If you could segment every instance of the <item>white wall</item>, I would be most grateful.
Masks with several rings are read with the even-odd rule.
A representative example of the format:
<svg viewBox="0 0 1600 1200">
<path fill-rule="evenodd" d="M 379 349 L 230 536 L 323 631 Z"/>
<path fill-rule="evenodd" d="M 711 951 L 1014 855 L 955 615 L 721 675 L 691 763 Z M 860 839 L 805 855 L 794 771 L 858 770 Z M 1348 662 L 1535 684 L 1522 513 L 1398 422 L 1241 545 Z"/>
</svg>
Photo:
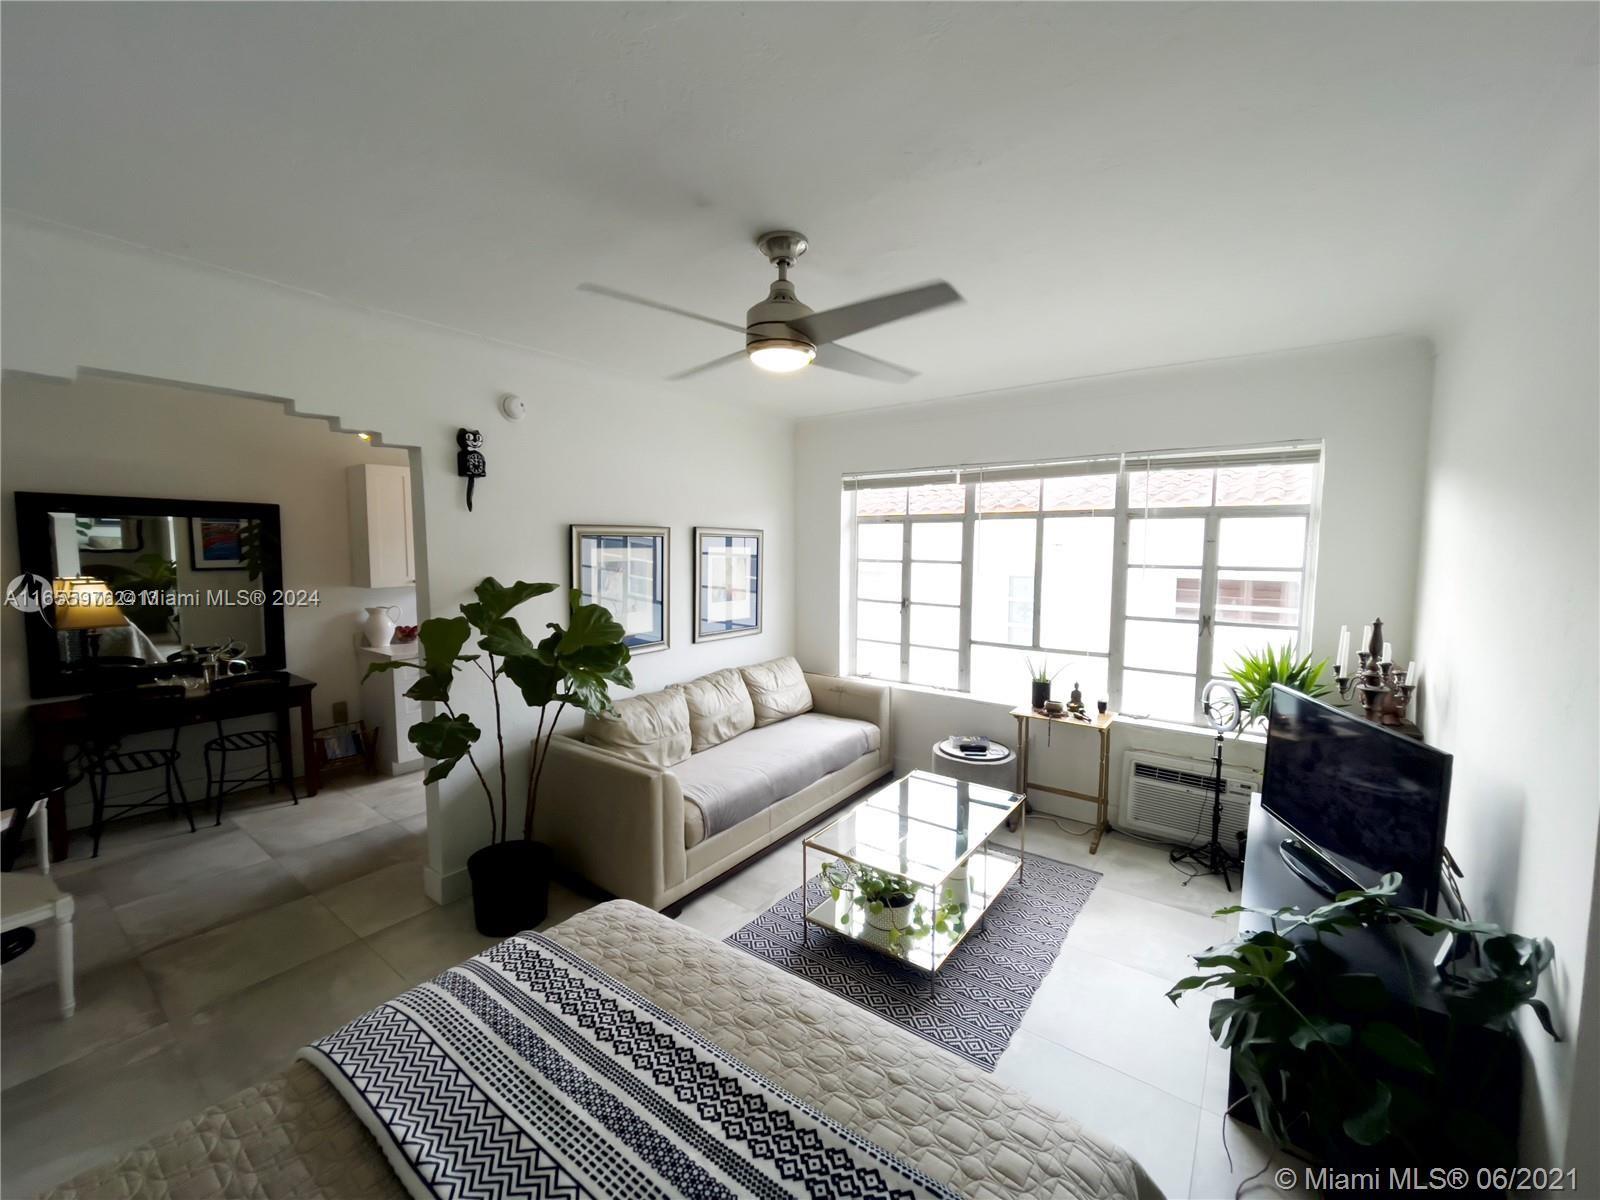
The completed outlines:
<svg viewBox="0 0 1600 1200">
<path fill-rule="evenodd" d="M 406 465 L 406 451 L 369 445 L 348 434 L 335 434 L 322 422 L 289 416 L 280 405 L 260 400 L 88 377 L 70 384 L 8 375 L 0 387 L 0 464 L 6 513 L 11 513 L 16 490 L 276 503 L 281 510 L 285 587 L 318 590 L 320 605 L 285 611 L 287 668 L 316 681 L 313 709 L 318 724 L 329 724 L 334 702 L 347 701 L 353 719 L 360 716 L 359 671 L 353 646 L 365 605 L 394 604 L 414 620 L 415 600 L 413 589 L 366 590 L 352 587 L 344 469 L 361 461 Z M 6 712 L 8 752 L 16 709 L 28 701 L 26 647 L 20 614 L 8 609 L 3 618 L 4 639 L 0 644 L 0 692 Z M 18 572 L 13 522 L 7 517 L 0 541 L 0 576 L 9 579 Z M 247 584 L 242 571 L 204 576 L 203 586 L 235 587 Z M 204 784 L 203 765 L 188 755 L 184 778 Z M 235 630 L 223 611 L 208 614 L 217 631 Z M 187 571 L 188 551 L 178 546 L 180 573 Z M 186 625 L 185 641 L 208 640 Z"/>
<path fill-rule="evenodd" d="M 485 340 L 329 303 L 303 293 L 8 217 L 4 227 L 4 366 L 63 379 L 94 369 L 286 400 L 296 412 L 335 416 L 347 431 L 374 430 L 386 444 L 417 446 L 413 482 L 419 521 L 419 602 L 424 613 L 451 614 L 482 576 L 568 581 L 568 524 L 578 521 L 668 524 L 673 530 L 671 650 L 638 657 L 633 670 L 641 688 L 652 688 L 708 670 L 792 651 L 791 423 L 757 406 L 700 403 L 680 388 L 653 388 Z M 763 528 L 768 559 L 763 634 L 694 646 L 690 639 L 690 527 L 696 524 Z M 444 782 L 430 794 L 428 886 L 435 899 L 465 895 L 464 859 L 486 841 L 485 803 L 462 775 Z M 469 514 L 455 469 L 455 429 L 463 424 L 484 430 L 488 471 Z M 564 614 L 565 596 L 553 595 L 529 604 L 519 615 L 533 629 Z M 498 416 L 497 396 L 509 390 L 529 401 L 528 417 L 514 424 Z M 533 725 L 515 704 L 507 735 L 519 760 Z M 469 711 L 484 711 L 484 687 L 463 675 L 460 692 Z"/>
<path fill-rule="evenodd" d="M 1554 942 L 1558 956 L 1545 989 L 1567 1041 L 1554 1045 L 1528 1020 L 1523 1029 L 1532 1067 L 1526 1086 L 1525 1161 L 1574 1163 L 1592 1190 L 1600 1169 L 1593 1138 L 1600 1124 L 1591 1077 L 1585 1114 L 1567 1112 L 1576 1076 L 1600 1073 L 1594 1056 L 1597 984 L 1591 912 L 1600 803 L 1596 741 L 1597 596 L 1600 592 L 1600 490 L 1596 469 L 1600 375 L 1596 365 L 1598 222 L 1593 92 L 1587 101 L 1589 128 L 1529 201 L 1493 270 L 1440 335 L 1419 608 L 1427 737 L 1455 755 L 1448 841 L 1466 871 L 1465 891 L 1475 915 Z M 1579 999 L 1587 988 L 1591 1000 L 1580 1023 Z"/>
<path fill-rule="evenodd" d="M 1402 661 L 1413 643 L 1414 584 L 1432 367 L 1429 345 L 1420 339 L 1399 338 L 1212 363 L 1156 369 L 879 412 L 802 422 L 797 429 L 797 643 L 802 660 L 815 669 L 836 671 L 840 660 L 840 477 L 848 472 L 1174 448 L 1193 448 L 1321 438 L 1325 441 L 1323 510 L 1313 603 L 1315 651 L 1331 657 L 1341 623 L 1355 628 L 1379 615 Z M 904 688 L 896 697 L 897 756 L 902 766 L 926 766 L 930 743 L 947 733 L 970 730 L 1016 741 L 1007 706 Z M 1209 738 L 1169 726 L 1124 722 L 1113 737 L 1112 787 L 1120 779 L 1121 757 L 1130 747 L 1208 758 Z M 1091 751 L 1077 754 L 1052 746 L 1061 763 L 1042 765 L 1036 779 L 1058 770 L 1092 782 Z M 1260 746 L 1243 739 L 1229 744 L 1227 762 L 1258 767 Z M 1047 810 L 1082 817 L 1084 808 L 1041 795 L 1034 799 Z"/>
</svg>

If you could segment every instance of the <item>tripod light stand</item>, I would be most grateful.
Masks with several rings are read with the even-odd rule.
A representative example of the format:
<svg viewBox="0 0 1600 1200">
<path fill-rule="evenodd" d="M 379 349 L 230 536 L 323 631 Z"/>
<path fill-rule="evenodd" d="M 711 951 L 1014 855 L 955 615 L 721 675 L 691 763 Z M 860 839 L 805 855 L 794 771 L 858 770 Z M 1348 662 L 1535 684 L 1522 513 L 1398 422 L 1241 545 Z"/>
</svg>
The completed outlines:
<svg viewBox="0 0 1600 1200">
<path fill-rule="evenodd" d="M 1229 683 L 1213 680 L 1202 694 L 1202 706 L 1208 722 L 1214 731 L 1211 827 L 1209 840 L 1199 845 L 1174 849 L 1169 856 L 1171 863 L 1190 862 L 1196 867 L 1189 879 L 1220 873 L 1227 890 L 1231 891 L 1230 873 L 1242 869 L 1242 860 L 1224 847 L 1220 839 L 1220 826 L 1225 785 L 1223 778 L 1223 748 L 1226 735 L 1239 727 L 1243 708 L 1237 692 Z"/>
</svg>

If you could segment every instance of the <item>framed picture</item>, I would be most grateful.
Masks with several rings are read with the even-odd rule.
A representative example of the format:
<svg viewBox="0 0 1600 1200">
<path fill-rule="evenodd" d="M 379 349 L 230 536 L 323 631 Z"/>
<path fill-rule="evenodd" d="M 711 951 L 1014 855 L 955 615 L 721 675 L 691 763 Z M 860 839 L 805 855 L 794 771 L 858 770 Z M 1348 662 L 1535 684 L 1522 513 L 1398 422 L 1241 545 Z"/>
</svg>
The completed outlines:
<svg viewBox="0 0 1600 1200">
<path fill-rule="evenodd" d="M 669 646 L 669 531 L 666 527 L 577 525 L 571 527 L 572 583 L 585 603 L 597 603 L 609 610 L 625 631 L 624 641 L 634 655 L 664 649 Z"/>
<path fill-rule="evenodd" d="M 698 642 L 755 634 L 761 632 L 763 612 L 762 530 L 696 527 L 694 639 Z"/>
<path fill-rule="evenodd" d="M 243 539 L 245 519 L 200 516 L 189 518 L 191 568 L 196 571 L 211 570 L 246 570 Z"/>
</svg>

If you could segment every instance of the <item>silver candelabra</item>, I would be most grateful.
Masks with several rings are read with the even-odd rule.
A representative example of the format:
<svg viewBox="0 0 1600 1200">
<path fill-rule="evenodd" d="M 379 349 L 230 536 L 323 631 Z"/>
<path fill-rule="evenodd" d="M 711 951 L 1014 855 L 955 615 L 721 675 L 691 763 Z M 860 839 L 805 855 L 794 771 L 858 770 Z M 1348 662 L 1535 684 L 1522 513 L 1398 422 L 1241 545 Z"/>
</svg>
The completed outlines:
<svg viewBox="0 0 1600 1200">
<path fill-rule="evenodd" d="M 1358 694 L 1365 718 L 1373 722 L 1390 726 L 1402 726 L 1410 724 L 1408 715 L 1409 705 L 1416 686 L 1416 681 L 1408 678 L 1408 671 L 1395 669 L 1395 664 L 1385 658 L 1381 619 L 1374 619 L 1367 647 L 1357 652 L 1358 670 L 1354 675 L 1335 674 L 1335 680 L 1342 700 L 1350 701 L 1352 693 Z M 1336 665 L 1339 672 L 1346 666 L 1342 662 Z"/>
</svg>

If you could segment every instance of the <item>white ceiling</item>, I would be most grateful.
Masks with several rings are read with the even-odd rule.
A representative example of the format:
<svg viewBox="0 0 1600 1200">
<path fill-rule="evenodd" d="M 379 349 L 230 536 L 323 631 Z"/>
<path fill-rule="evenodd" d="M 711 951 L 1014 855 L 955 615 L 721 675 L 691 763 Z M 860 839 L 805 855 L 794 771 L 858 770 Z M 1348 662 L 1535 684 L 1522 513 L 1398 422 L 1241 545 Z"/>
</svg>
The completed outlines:
<svg viewBox="0 0 1600 1200">
<path fill-rule="evenodd" d="M 868 333 L 846 344 L 924 372 L 902 387 L 817 370 L 775 379 L 741 363 L 672 388 L 769 404 L 802 416 L 1144 366 L 1421 329 L 1524 185 L 1555 85 L 1596 39 L 1593 4 L 202 4 L 7 4 L 4 8 L 4 201 L 10 208 L 378 309 L 404 314 L 650 379 L 737 349 L 737 335 L 575 291 L 587 279 L 740 323 L 771 275 L 750 241 L 762 228 L 799 227 L 814 246 L 794 274 L 802 299 L 819 309 L 942 276 L 969 302 Z"/>
</svg>

